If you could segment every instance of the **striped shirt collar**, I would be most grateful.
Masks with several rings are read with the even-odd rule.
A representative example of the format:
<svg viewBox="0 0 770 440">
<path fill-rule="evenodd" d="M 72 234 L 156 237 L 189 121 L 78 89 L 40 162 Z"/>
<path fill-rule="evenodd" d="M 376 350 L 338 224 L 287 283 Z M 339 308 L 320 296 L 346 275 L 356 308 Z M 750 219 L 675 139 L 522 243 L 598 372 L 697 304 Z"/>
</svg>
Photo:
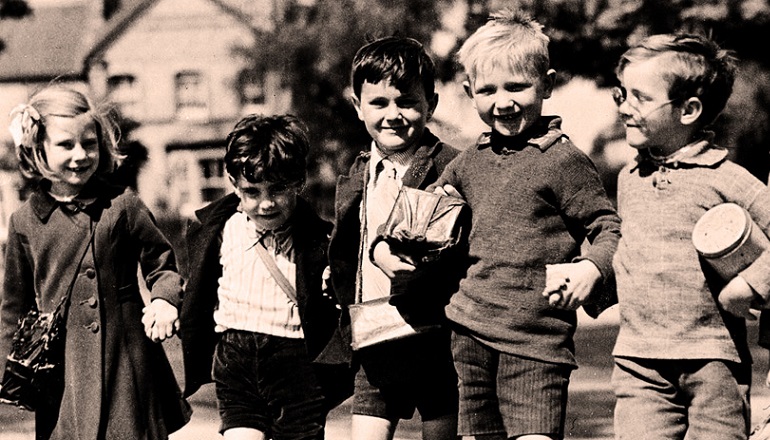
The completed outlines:
<svg viewBox="0 0 770 440">
<path fill-rule="evenodd" d="M 245 250 L 249 249 L 261 242 L 267 249 L 273 251 L 274 253 L 283 255 L 291 261 L 294 261 L 294 246 L 292 234 L 292 224 L 291 219 L 275 230 L 260 230 L 257 226 L 245 213 L 238 211 L 233 216 L 238 216 L 237 224 L 246 235 Z"/>
</svg>

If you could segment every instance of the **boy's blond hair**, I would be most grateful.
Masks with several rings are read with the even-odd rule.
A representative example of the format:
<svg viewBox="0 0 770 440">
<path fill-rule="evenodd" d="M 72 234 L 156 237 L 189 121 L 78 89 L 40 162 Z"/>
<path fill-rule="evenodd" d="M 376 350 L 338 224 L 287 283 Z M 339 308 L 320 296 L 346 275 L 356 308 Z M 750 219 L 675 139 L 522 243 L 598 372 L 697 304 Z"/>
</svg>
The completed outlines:
<svg viewBox="0 0 770 440">
<path fill-rule="evenodd" d="M 546 74 L 550 66 L 550 59 L 548 50 L 549 38 L 543 31 L 543 26 L 526 14 L 517 10 L 505 9 L 491 14 L 486 24 L 477 29 L 463 44 L 457 54 L 457 58 L 471 80 L 475 79 L 479 71 L 489 71 L 495 68 L 505 67 L 514 72 L 523 72 L 532 77 L 538 77 Z"/>
</svg>

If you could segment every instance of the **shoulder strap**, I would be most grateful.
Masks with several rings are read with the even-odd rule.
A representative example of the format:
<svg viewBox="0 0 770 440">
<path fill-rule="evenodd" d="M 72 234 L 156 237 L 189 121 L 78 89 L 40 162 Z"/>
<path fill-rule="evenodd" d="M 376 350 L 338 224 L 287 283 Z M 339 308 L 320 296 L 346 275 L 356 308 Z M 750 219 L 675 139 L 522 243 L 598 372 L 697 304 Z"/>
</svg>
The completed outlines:
<svg viewBox="0 0 770 440">
<path fill-rule="evenodd" d="M 255 247 L 258 254 L 276 282 L 293 302 L 298 306 L 298 301 L 296 291 L 289 281 L 277 266 L 273 258 L 268 253 L 262 241 L 259 241 Z"/>
</svg>

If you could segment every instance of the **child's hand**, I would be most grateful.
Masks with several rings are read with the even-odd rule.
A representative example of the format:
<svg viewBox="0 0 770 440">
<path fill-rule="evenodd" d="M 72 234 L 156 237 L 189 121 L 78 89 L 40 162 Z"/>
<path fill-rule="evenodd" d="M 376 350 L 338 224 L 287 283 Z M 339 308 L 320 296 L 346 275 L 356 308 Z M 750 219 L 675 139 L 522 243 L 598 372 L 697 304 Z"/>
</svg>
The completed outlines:
<svg viewBox="0 0 770 440">
<path fill-rule="evenodd" d="M 417 274 L 417 267 L 406 261 L 397 255 L 393 254 L 388 243 L 384 241 L 380 241 L 376 244 L 372 253 L 373 263 L 385 273 L 389 278 L 393 279 L 397 278 L 404 279 L 409 279 L 414 278 Z"/>
<path fill-rule="evenodd" d="M 438 186 L 434 189 L 433 193 L 445 196 L 450 196 L 460 198 L 462 198 L 462 196 L 457 189 L 453 186 L 449 184 L 446 184 L 442 186 Z"/>
<path fill-rule="evenodd" d="M 178 312 L 177 308 L 164 299 L 156 298 L 147 306 L 143 310 L 142 322 L 144 326 L 147 337 L 154 342 L 161 342 L 173 336 L 179 328 Z"/>
<path fill-rule="evenodd" d="M 754 291 L 741 276 L 736 276 L 723 288 L 718 297 L 718 301 L 721 307 L 726 311 L 737 317 L 742 317 L 748 320 L 757 320 L 756 316 L 750 312 L 754 298 Z"/>
<path fill-rule="evenodd" d="M 575 310 L 585 302 L 596 284 L 601 279 L 601 274 L 595 264 L 588 260 L 583 260 L 575 263 L 570 263 L 546 265 L 546 283 L 542 295 L 548 298 L 550 306 L 570 310 Z"/>
<path fill-rule="evenodd" d="M 328 292 L 331 286 L 331 271 L 330 266 L 326 266 L 322 274 L 322 292 Z"/>
</svg>

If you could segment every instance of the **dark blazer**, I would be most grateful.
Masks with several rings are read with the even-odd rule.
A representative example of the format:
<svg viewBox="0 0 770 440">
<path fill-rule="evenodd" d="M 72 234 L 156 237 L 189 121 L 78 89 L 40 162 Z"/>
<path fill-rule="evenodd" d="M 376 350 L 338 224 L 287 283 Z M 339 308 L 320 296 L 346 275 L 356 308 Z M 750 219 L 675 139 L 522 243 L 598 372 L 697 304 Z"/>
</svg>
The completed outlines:
<svg viewBox="0 0 770 440">
<path fill-rule="evenodd" d="M 88 184 L 81 193 L 85 203 L 73 209 L 55 201 L 44 191 L 37 191 L 12 215 L 7 245 L 0 328 L 0 368 L 8 354 L 18 318 L 35 304 L 36 292 L 43 312 L 51 312 L 74 279 L 67 319 L 64 361 L 64 391 L 36 412 L 38 438 L 68 439 L 93 439 L 117 436 L 122 438 L 165 439 L 189 420 L 190 408 L 183 399 L 161 344 L 153 343 L 145 334 L 141 320 L 144 304 L 137 278 L 138 262 L 152 299 L 163 298 L 178 307 L 181 299 L 182 279 L 178 273 L 172 248 L 157 226 L 151 213 L 132 190 L 99 182 Z M 92 246 L 85 253 L 92 225 L 96 225 Z M 82 265 L 77 267 L 84 254 Z"/>
<path fill-rule="evenodd" d="M 219 255 L 222 239 L 222 231 L 227 220 L 236 212 L 239 200 L 235 194 L 230 194 L 196 212 L 197 220 L 188 225 L 186 245 L 188 252 L 188 265 L 185 273 L 188 277 L 182 307 L 180 333 L 182 338 L 185 372 L 185 396 L 190 396 L 203 385 L 212 381 L 211 374 L 214 352 L 220 337 L 214 330 L 215 326 L 213 315 L 217 302 L 218 279 L 222 273 Z M 331 225 L 319 218 L 307 202 L 299 198 L 293 217 L 293 241 L 296 254 L 297 275 L 296 284 L 299 313 L 308 353 L 314 359 L 324 348 L 337 327 L 339 316 L 339 309 L 334 298 L 322 292 L 322 275 L 327 263 L 326 252 Z M 340 384 L 321 384 L 333 388 L 326 394 L 352 390 L 352 383 L 344 382 Z"/>
<path fill-rule="evenodd" d="M 343 310 L 340 329 L 341 345 L 349 347 L 350 341 L 349 316 L 345 307 L 355 302 L 356 281 L 359 264 L 358 256 L 361 237 L 360 207 L 365 183 L 368 178 L 370 155 L 368 151 L 362 153 L 356 158 L 347 175 L 340 176 L 337 181 L 335 203 L 335 225 L 330 239 L 329 256 L 332 278 L 332 285 Z M 410 299 L 414 300 L 411 304 L 398 306 L 402 311 L 411 309 L 415 316 L 429 314 L 434 318 L 443 320 L 443 307 L 456 287 L 459 278 L 454 277 L 461 272 L 457 270 L 448 270 L 447 266 L 436 266 L 431 270 L 425 271 L 424 275 L 407 283 L 394 283 L 391 288 L 392 293 L 416 292 Z M 439 139 L 426 129 L 410 166 L 402 180 L 403 186 L 424 189 L 435 182 L 445 167 L 459 152 Z M 353 355 L 348 351 L 347 356 Z"/>
</svg>

